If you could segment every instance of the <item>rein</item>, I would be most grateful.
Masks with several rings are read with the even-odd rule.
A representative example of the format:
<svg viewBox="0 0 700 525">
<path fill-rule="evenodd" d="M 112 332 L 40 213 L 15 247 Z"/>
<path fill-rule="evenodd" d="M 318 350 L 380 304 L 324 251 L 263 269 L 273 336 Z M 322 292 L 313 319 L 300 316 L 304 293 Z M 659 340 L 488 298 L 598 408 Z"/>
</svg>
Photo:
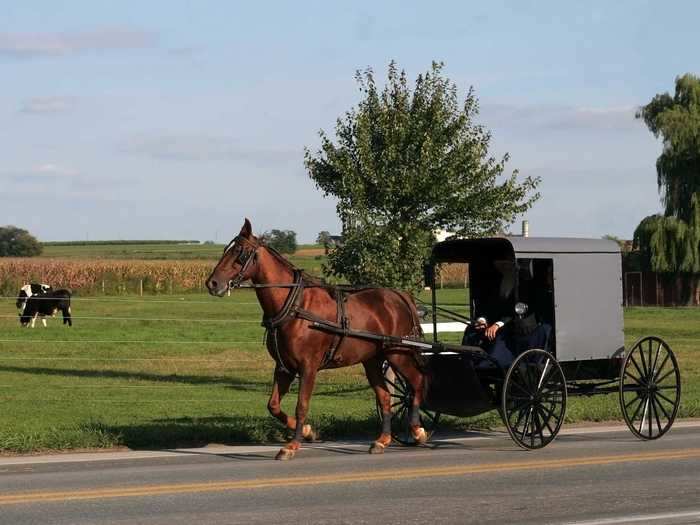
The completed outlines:
<svg viewBox="0 0 700 525">
<path fill-rule="evenodd" d="M 323 368 L 333 361 L 336 351 L 345 337 L 354 335 L 350 329 L 345 304 L 347 294 L 371 288 L 380 288 L 370 286 L 326 285 L 313 278 L 305 279 L 304 271 L 295 267 L 273 248 L 239 235 L 234 238 L 224 251 L 224 255 L 236 246 L 240 244 L 240 251 L 234 260 L 241 267 L 237 275 L 228 282 L 229 289 L 242 288 L 259 289 L 286 288 L 290 290 L 279 312 L 270 317 L 263 317 L 261 325 L 266 329 L 265 339 L 268 343 L 280 370 L 288 374 L 294 373 L 283 361 L 278 341 L 278 330 L 285 324 L 294 319 L 302 319 L 311 323 L 313 329 L 318 325 L 332 328 L 336 334 L 320 367 Z M 243 284 L 249 272 L 258 259 L 257 251 L 262 245 L 293 271 L 294 283 L 255 283 Z M 305 288 L 322 288 L 330 288 L 336 300 L 336 323 L 332 323 L 301 307 Z M 405 298 L 399 294 L 404 303 Z"/>
</svg>

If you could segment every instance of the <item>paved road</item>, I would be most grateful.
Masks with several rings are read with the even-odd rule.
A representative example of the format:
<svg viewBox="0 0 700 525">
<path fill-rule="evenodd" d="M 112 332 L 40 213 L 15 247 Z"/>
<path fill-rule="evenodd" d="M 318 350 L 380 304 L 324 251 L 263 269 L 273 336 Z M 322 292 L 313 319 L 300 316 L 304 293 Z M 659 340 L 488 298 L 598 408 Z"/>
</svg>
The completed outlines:
<svg viewBox="0 0 700 525">
<path fill-rule="evenodd" d="M 656 442 L 639 442 L 626 431 L 602 428 L 562 432 L 557 441 L 542 451 L 528 452 L 517 449 L 504 434 L 477 435 L 461 440 L 440 440 L 431 448 L 395 448 L 380 456 L 369 456 L 364 444 L 316 444 L 289 463 L 272 461 L 276 447 L 234 447 L 155 452 L 80 454 L 27 458 L 0 458 L 0 524 L 50 523 L 55 524 L 108 524 L 357 523 L 581 523 L 592 524 L 643 523 L 700 523 L 700 423 L 678 423 L 668 435 Z"/>
</svg>

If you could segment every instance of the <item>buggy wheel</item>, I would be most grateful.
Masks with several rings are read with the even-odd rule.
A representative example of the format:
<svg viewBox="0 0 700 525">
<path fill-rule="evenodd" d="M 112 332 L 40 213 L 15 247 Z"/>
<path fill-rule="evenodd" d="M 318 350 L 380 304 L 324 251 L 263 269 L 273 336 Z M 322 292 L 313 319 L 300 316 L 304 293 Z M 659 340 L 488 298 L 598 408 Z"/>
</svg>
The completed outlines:
<svg viewBox="0 0 700 525">
<path fill-rule="evenodd" d="M 410 431 L 409 418 L 414 396 L 413 390 L 403 377 L 392 369 L 389 363 L 385 361 L 382 366 L 382 371 L 390 394 L 392 418 L 391 434 L 393 439 L 400 444 L 413 446 L 417 444 Z M 441 413 L 420 408 L 420 420 L 429 440 L 437 428 Z M 382 408 L 377 403 L 377 411 L 380 427 L 382 420 Z"/>
<path fill-rule="evenodd" d="M 659 438 L 669 430 L 675 420 L 680 402 L 681 392 L 680 371 L 675 357 L 669 346 L 661 338 L 650 336 L 638 340 L 628 353 L 623 364 L 620 377 L 620 404 L 623 417 L 631 432 L 640 439 L 650 440 Z"/>
<path fill-rule="evenodd" d="M 567 392 L 564 374 L 559 364 L 551 353 L 540 349 L 531 349 L 518 356 L 507 372 L 502 392 L 501 415 L 511 437 L 519 446 L 528 449 L 542 448 L 554 440 L 559 431 L 565 415 Z"/>
</svg>

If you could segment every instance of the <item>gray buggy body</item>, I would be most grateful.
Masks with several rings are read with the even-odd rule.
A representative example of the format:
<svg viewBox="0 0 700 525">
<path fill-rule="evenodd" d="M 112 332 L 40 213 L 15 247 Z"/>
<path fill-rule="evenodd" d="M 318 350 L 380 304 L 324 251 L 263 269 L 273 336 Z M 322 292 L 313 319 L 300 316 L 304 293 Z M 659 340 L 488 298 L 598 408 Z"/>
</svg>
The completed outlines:
<svg viewBox="0 0 700 525">
<path fill-rule="evenodd" d="M 559 362 L 620 358 L 624 351 L 621 268 L 621 253 L 617 242 L 600 239 L 511 237 L 449 240 L 436 244 L 433 250 L 434 263 L 461 262 L 472 263 L 478 260 L 510 260 L 513 264 L 513 281 L 518 284 L 518 265 L 532 261 L 550 265 L 552 272 L 553 317 L 552 321 L 555 345 L 554 353 Z"/>
</svg>

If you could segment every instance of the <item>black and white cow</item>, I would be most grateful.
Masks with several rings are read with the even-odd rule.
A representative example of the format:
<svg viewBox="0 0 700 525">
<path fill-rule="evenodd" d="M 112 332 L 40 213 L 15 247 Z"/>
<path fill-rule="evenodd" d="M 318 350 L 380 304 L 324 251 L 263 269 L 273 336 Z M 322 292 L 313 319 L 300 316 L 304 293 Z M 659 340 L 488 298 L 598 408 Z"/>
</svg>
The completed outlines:
<svg viewBox="0 0 700 525">
<path fill-rule="evenodd" d="M 37 317 L 41 317 L 43 325 L 46 326 L 45 316 L 53 316 L 60 310 L 63 315 L 63 323 L 72 326 L 71 309 L 70 302 L 71 294 L 68 290 L 62 289 L 57 290 L 51 290 L 46 293 L 33 295 L 27 298 L 26 302 L 19 316 L 21 325 L 26 327 L 30 324 L 33 329 Z"/>
<path fill-rule="evenodd" d="M 18 293 L 18 297 L 16 303 L 16 307 L 20 309 L 20 313 L 22 313 L 26 304 L 27 299 L 35 295 L 44 294 L 52 290 L 52 287 L 49 285 L 41 283 L 32 283 L 23 285 Z"/>
</svg>

